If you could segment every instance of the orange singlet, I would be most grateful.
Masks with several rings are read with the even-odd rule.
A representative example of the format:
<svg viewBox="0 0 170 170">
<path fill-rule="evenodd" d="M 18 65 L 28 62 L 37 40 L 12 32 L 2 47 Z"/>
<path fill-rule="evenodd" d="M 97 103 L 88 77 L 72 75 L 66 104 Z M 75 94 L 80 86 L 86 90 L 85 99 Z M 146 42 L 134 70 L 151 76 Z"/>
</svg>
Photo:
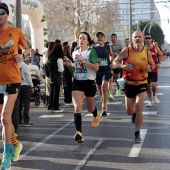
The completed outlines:
<svg viewBox="0 0 170 170">
<path fill-rule="evenodd" d="M 123 70 L 123 77 L 126 78 L 127 81 L 126 84 L 134 85 L 138 85 L 147 83 L 148 73 L 144 71 L 145 68 L 148 64 L 148 51 L 146 47 L 143 47 L 142 51 L 140 52 L 136 52 L 131 45 L 130 47 L 129 45 L 128 50 L 128 54 L 129 54 L 127 58 L 123 60 L 123 64 L 134 64 L 134 67 L 132 71 L 130 72 Z"/>
</svg>

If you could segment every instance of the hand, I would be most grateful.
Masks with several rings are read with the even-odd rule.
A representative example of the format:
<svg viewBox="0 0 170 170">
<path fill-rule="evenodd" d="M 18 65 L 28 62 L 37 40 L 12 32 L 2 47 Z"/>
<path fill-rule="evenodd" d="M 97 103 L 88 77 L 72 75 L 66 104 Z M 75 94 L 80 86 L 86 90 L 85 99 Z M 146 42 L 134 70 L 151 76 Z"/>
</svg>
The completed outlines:
<svg viewBox="0 0 170 170">
<path fill-rule="evenodd" d="M 149 65 L 147 65 L 144 69 L 145 72 L 151 72 L 152 70 L 151 71 L 151 66 Z"/>
<path fill-rule="evenodd" d="M 84 60 L 83 56 L 80 54 L 76 54 L 75 57 L 77 60 L 83 62 Z"/>
<path fill-rule="evenodd" d="M 123 69 L 129 72 L 133 70 L 133 66 L 132 68 L 131 64 L 126 64 L 128 65 L 124 65 L 122 69 Z"/>
<path fill-rule="evenodd" d="M 34 92 L 34 88 L 31 88 L 31 94 L 35 93 Z"/>
<path fill-rule="evenodd" d="M 21 63 L 19 62 L 23 61 L 23 54 L 14 54 L 14 59 L 15 57 L 16 62 Z"/>
<path fill-rule="evenodd" d="M 155 66 L 159 68 L 161 64 L 160 63 L 156 63 L 158 64 Z"/>
</svg>

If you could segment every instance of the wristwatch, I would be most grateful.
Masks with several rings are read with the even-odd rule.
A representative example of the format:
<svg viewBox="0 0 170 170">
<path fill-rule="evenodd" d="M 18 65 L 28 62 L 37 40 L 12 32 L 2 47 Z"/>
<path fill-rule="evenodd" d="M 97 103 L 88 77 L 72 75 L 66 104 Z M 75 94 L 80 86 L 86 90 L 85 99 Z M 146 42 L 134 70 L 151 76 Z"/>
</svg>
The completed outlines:
<svg viewBox="0 0 170 170">
<path fill-rule="evenodd" d="M 86 61 L 86 59 L 84 59 L 83 62 L 84 64 Z"/>
</svg>

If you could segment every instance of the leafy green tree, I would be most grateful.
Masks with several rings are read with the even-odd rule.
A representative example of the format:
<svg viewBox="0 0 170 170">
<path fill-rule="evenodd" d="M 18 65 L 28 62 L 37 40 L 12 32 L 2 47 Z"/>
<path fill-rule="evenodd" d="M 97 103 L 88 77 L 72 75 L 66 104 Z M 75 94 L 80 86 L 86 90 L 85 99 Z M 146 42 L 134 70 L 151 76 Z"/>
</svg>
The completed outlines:
<svg viewBox="0 0 170 170">
<path fill-rule="evenodd" d="M 162 45 L 164 42 L 165 35 L 164 35 L 162 30 L 158 24 L 153 21 L 142 21 L 140 20 L 138 24 L 139 31 L 140 29 L 144 34 L 145 35 L 147 33 L 151 33 L 153 38 L 154 39 L 158 40 L 159 45 Z M 133 31 L 134 30 L 137 30 L 137 24 L 136 24 L 132 26 Z"/>
</svg>

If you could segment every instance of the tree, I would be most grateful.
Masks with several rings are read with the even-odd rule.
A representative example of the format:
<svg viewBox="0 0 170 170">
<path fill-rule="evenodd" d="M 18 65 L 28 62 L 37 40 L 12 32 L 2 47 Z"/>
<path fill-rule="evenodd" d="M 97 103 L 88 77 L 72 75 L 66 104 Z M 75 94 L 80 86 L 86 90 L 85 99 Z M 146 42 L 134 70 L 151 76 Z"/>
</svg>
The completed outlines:
<svg viewBox="0 0 170 170">
<path fill-rule="evenodd" d="M 114 29 L 114 25 L 113 24 L 116 13 L 114 9 L 115 9 L 116 3 L 114 0 L 110 1 L 105 1 L 101 2 L 100 0 L 67 0 L 47 0 L 49 1 L 44 0 L 40 0 L 42 3 L 44 7 L 45 13 L 47 20 L 49 33 L 52 37 L 54 34 L 54 30 L 58 30 L 60 40 L 64 39 L 62 40 L 70 39 L 75 41 L 81 31 L 86 31 L 93 35 L 98 31 L 103 31 L 106 33 L 110 32 Z"/>
<path fill-rule="evenodd" d="M 150 33 L 152 34 L 152 38 L 158 40 L 159 45 L 162 45 L 164 43 L 164 39 L 165 35 L 164 35 L 162 30 L 158 24 L 153 21 L 141 21 L 140 19 L 139 24 L 139 28 L 144 34 L 145 35 L 146 33 Z M 136 30 L 137 28 L 137 24 L 133 25 L 133 30 Z"/>
</svg>

